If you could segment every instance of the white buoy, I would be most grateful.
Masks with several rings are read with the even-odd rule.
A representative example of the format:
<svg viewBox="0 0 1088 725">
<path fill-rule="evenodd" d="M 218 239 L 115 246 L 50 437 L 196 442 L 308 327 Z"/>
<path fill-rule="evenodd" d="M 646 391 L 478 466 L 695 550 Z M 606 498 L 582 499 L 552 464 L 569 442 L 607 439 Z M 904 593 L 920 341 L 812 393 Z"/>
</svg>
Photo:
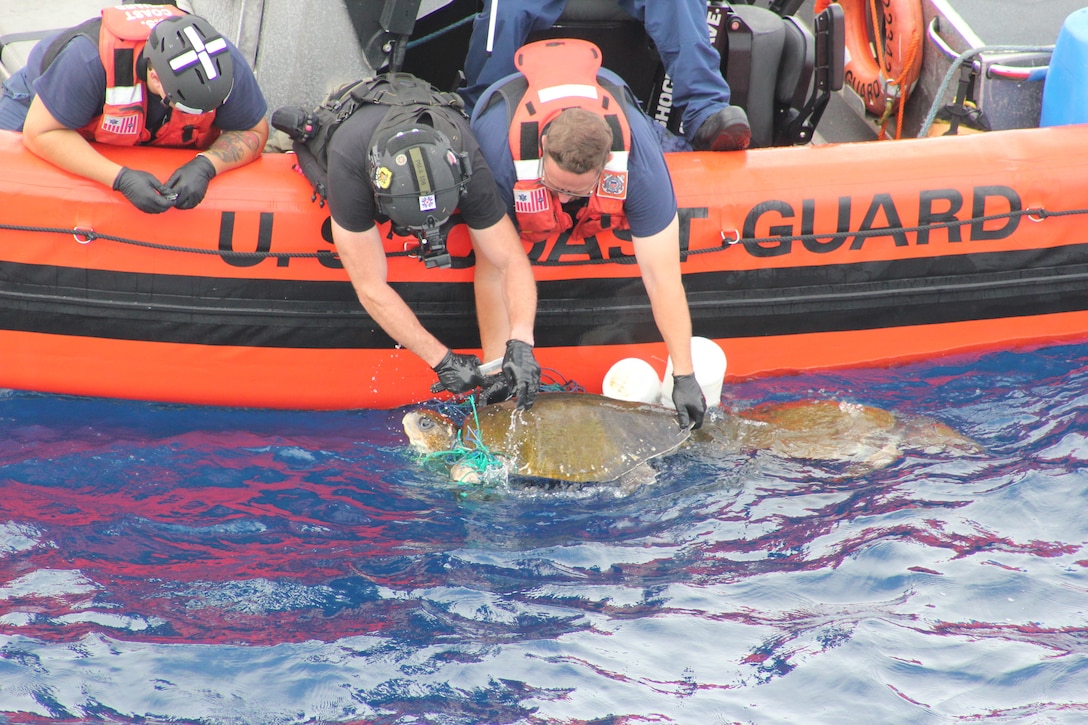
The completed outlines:
<svg viewBox="0 0 1088 725">
<path fill-rule="evenodd" d="M 657 404 L 660 396 L 661 382 L 655 369 L 647 362 L 639 358 L 625 358 L 615 363 L 605 375 L 602 386 L 604 396 L 619 400 Z"/>
<path fill-rule="evenodd" d="M 724 352 L 720 346 L 712 340 L 702 337 L 692 337 L 691 345 L 694 373 L 706 399 L 708 408 L 718 407 L 721 403 L 722 388 L 727 367 L 727 360 Z M 672 402 L 673 380 L 673 366 L 671 355 L 667 361 L 665 375 L 661 387 L 660 404 L 671 408 L 675 407 Z"/>
</svg>

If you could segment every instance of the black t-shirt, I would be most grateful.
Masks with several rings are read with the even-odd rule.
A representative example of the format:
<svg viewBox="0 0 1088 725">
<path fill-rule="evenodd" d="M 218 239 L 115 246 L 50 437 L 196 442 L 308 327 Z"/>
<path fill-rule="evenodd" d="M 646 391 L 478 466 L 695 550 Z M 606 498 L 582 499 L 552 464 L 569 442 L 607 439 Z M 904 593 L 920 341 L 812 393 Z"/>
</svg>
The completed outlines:
<svg viewBox="0 0 1088 725">
<path fill-rule="evenodd" d="M 328 147 L 328 201 L 331 215 L 335 222 L 348 231 L 357 232 L 367 231 L 375 225 L 376 206 L 373 189 L 369 179 L 367 158 L 372 136 L 388 110 L 388 106 L 366 105 L 359 109 L 335 131 Z M 466 224 L 473 229 L 484 229 L 494 225 L 506 214 L 506 207 L 500 196 L 493 176 L 466 119 L 456 114 L 448 113 L 462 130 L 463 145 L 471 160 L 472 175 L 459 207 L 459 213 Z"/>
</svg>

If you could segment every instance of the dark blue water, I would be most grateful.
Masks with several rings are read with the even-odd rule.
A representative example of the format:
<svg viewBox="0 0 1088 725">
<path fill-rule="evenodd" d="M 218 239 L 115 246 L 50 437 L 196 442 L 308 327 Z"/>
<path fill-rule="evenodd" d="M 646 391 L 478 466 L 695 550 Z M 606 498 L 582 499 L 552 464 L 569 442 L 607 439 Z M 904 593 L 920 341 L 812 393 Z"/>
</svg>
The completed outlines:
<svg viewBox="0 0 1088 725">
<path fill-rule="evenodd" d="M 890 466 L 858 477 L 839 464 L 687 451 L 660 462 L 656 481 L 624 496 L 612 488 L 543 493 L 502 488 L 464 491 L 416 464 L 400 432 L 401 411 L 306 413 L 209 409 L 5 393 L 0 401 L 0 723 L 610 723 L 1080 723 L 1088 721 L 1088 345 L 936 361 L 923 365 L 760 380 L 726 389 L 729 406 L 813 397 L 832 398 L 934 417 L 985 445 L 984 455 L 913 452 Z"/>
</svg>

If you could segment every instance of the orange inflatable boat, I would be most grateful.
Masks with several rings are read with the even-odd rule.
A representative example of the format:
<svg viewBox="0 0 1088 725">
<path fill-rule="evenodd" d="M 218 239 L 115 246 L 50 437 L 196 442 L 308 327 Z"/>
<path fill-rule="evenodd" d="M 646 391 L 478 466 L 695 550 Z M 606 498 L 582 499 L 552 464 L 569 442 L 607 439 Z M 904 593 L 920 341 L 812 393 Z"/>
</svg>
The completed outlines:
<svg viewBox="0 0 1088 725">
<path fill-rule="evenodd" d="M 687 153 L 668 157 L 680 204 L 684 275 L 696 334 L 716 340 L 728 354 L 731 377 L 896 361 L 975 349 L 1027 345 L 1088 336 L 1088 178 L 1076 150 L 1088 146 L 1088 127 L 1070 126 L 905 141 L 761 149 L 727 154 Z M 413 354 L 398 348 L 362 310 L 330 243 L 328 210 L 312 202 L 308 182 L 292 169 L 293 156 L 272 154 L 218 179 L 197 209 L 145 216 L 108 188 L 70 176 L 26 152 L 17 133 L 0 134 L 0 387 L 177 402 L 316 409 L 393 407 L 429 398 L 433 372 Z M 537 355 L 542 365 L 595 391 L 613 362 L 639 356 L 664 369 L 666 356 L 627 240 L 608 235 L 578 245 L 561 236 L 528 249 L 538 278 Z M 404 252 L 404 238 L 388 238 L 391 280 L 429 329 L 456 350 L 478 349 L 467 234 L 462 227 L 451 234 L 452 268 L 430 269 Z M 185 152 L 100 148 L 108 157 L 166 176 Z"/>
</svg>

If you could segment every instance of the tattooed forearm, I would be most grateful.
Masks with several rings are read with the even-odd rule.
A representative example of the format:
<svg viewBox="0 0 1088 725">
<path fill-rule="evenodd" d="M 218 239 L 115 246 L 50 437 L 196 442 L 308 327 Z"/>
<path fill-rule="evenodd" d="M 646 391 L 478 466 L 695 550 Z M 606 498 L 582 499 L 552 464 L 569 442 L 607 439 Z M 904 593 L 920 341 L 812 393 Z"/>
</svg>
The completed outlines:
<svg viewBox="0 0 1088 725">
<path fill-rule="evenodd" d="M 259 135 L 251 130 L 237 130 L 225 132 L 219 136 L 209 149 L 203 152 L 206 155 L 215 157 L 229 167 L 249 162 L 256 158 L 261 152 L 263 145 Z"/>
</svg>

